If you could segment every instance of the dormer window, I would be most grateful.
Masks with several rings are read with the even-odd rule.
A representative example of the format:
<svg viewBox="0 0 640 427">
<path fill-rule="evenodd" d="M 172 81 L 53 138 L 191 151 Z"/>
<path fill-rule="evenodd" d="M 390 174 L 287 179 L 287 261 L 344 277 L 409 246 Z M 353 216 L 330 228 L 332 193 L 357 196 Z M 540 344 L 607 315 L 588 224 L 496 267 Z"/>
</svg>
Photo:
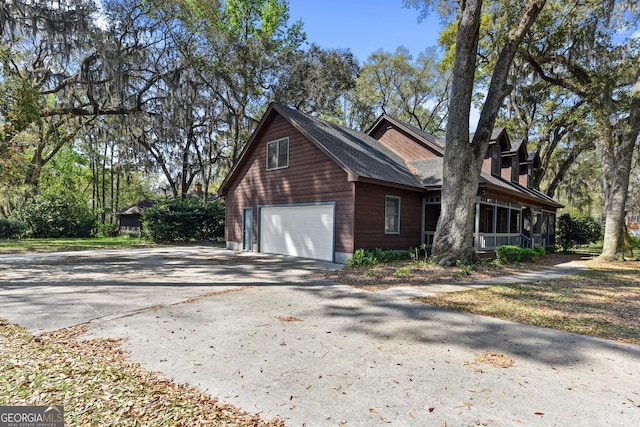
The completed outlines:
<svg viewBox="0 0 640 427">
<path fill-rule="evenodd" d="M 271 170 L 280 169 L 288 167 L 289 159 L 289 139 L 286 137 L 278 140 L 267 142 L 267 148 L 266 152 L 267 158 L 266 160 L 267 170 Z"/>
<path fill-rule="evenodd" d="M 501 172 L 501 147 L 497 144 L 491 147 L 491 173 L 496 176 L 500 176 Z"/>
<path fill-rule="evenodd" d="M 532 163 L 531 162 L 528 166 L 527 177 L 527 185 L 529 188 L 533 188 L 533 179 L 534 167 Z"/>
<path fill-rule="evenodd" d="M 511 181 L 514 183 L 518 183 L 519 179 L 519 159 L 517 155 L 512 157 L 511 172 Z"/>
</svg>

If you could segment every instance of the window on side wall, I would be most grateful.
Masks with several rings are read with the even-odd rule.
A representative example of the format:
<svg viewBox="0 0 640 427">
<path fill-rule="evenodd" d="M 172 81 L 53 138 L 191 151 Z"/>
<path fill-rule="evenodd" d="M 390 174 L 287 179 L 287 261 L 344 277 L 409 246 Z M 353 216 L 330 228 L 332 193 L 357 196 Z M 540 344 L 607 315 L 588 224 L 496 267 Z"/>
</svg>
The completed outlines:
<svg viewBox="0 0 640 427">
<path fill-rule="evenodd" d="M 395 196 L 385 196 L 385 234 L 399 234 L 400 230 L 400 198 Z"/>
<path fill-rule="evenodd" d="M 277 140 L 268 142 L 267 147 L 266 153 L 267 157 L 266 162 L 267 166 L 267 170 L 272 170 L 284 168 L 288 167 L 289 163 L 289 138 L 282 138 Z"/>
</svg>

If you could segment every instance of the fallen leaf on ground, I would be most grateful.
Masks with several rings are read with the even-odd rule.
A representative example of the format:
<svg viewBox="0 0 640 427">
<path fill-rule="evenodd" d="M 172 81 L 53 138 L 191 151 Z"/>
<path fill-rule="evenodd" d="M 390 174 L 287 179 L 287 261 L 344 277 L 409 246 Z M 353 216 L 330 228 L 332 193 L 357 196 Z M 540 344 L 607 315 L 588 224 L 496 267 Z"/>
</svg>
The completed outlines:
<svg viewBox="0 0 640 427">
<path fill-rule="evenodd" d="M 277 315 L 279 316 L 274 316 L 276 319 L 285 322 L 291 322 L 302 321 L 302 319 L 291 315 L 282 316 L 284 315 Z"/>
<path fill-rule="evenodd" d="M 514 366 L 515 362 L 514 360 L 508 357 L 501 354 L 494 352 L 488 351 L 480 354 L 476 356 L 475 361 L 477 363 L 483 363 L 498 367 L 506 368 Z"/>
</svg>

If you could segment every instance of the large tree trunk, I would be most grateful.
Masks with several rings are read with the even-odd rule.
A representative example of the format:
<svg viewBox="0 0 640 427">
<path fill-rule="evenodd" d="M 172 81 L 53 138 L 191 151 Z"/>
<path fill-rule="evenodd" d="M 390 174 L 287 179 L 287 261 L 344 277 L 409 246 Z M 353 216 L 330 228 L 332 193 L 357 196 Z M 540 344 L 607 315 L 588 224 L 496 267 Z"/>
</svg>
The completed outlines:
<svg viewBox="0 0 640 427">
<path fill-rule="evenodd" d="M 623 120 L 619 129 L 615 129 L 607 123 L 602 127 L 608 130 L 607 134 L 603 136 L 604 141 L 602 159 L 606 215 L 603 251 L 599 258 L 608 259 L 624 259 L 624 241 L 625 233 L 624 220 L 626 213 L 626 205 L 633 153 L 640 130 L 640 69 L 632 91 L 632 99 L 629 116 Z"/>
<path fill-rule="evenodd" d="M 469 142 L 469 119 L 475 72 L 482 4 L 482 0 L 470 0 L 460 3 L 461 7 L 456 46 L 456 55 L 453 73 L 443 166 L 443 180 L 441 212 L 434 238 L 433 254 L 441 258 L 442 265 L 458 260 L 466 264 L 473 262 L 475 258 L 473 239 L 475 223 L 475 202 L 482 165 L 499 109 L 512 88 L 506 84 L 509 70 L 517 49 L 524 37 L 544 6 L 547 0 L 531 0 L 523 10 L 516 25 L 511 29 L 497 59 L 487 95 L 473 140 Z"/>
<path fill-rule="evenodd" d="M 626 204 L 632 156 L 634 147 L 630 145 L 618 151 L 617 155 L 611 155 L 611 153 L 603 153 L 602 160 L 603 172 L 603 177 L 605 185 L 605 208 L 606 212 L 605 229 L 603 248 L 601 258 L 610 259 L 616 259 L 620 260 L 624 258 L 624 220 L 626 213 Z M 622 154 L 627 152 L 626 156 Z"/>
<path fill-rule="evenodd" d="M 482 3 L 482 0 L 471 0 L 461 4 L 462 8 L 456 43 L 456 56 L 453 73 L 449 110 L 449 118 L 446 129 L 446 141 L 443 162 L 443 179 L 441 211 L 434 238 L 433 253 L 445 262 L 459 260 L 469 264 L 473 259 L 474 203 L 479 181 L 479 172 L 476 166 L 475 155 L 469 148 L 469 119 L 474 80 Z"/>
</svg>

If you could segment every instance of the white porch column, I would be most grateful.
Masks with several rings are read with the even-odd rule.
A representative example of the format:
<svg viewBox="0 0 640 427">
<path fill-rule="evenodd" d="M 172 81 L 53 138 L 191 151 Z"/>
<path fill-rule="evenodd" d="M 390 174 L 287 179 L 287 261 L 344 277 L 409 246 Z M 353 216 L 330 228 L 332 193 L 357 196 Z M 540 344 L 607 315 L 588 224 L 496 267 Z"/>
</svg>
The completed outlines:
<svg viewBox="0 0 640 427">
<path fill-rule="evenodd" d="M 475 242 L 474 248 L 476 252 L 478 252 L 480 248 L 480 235 L 479 231 L 480 223 L 480 208 L 481 196 L 477 195 L 479 196 L 476 196 L 476 201 L 475 224 L 474 232 L 475 240 L 474 238 Z"/>
</svg>

